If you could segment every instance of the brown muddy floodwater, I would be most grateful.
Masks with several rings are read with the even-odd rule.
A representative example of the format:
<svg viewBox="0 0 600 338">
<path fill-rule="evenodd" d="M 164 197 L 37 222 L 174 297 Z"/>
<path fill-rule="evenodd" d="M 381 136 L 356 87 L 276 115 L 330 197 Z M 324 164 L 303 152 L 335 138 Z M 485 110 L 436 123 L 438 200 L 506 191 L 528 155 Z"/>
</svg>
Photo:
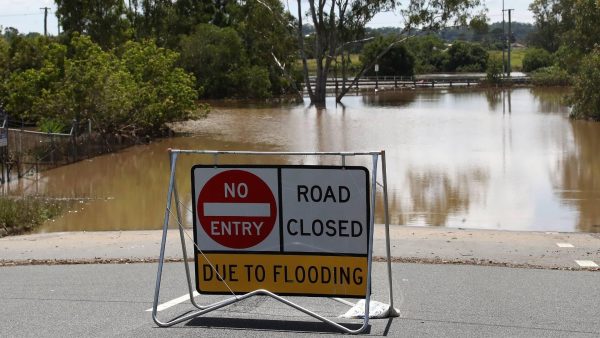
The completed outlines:
<svg viewBox="0 0 600 338">
<path fill-rule="evenodd" d="M 386 150 L 388 158 L 388 178 L 390 193 L 390 216 L 393 224 L 517 230 L 570 231 L 600 232 L 600 124 L 568 120 L 568 108 L 561 103 L 562 89 L 540 89 L 520 88 L 507 91 L 472 89 L 383 91 L 377 95 L 351 96 L 344 99 L 344 107 L 328 101 L 328 109 L 319 111 L 306 105 L 255 105 L 236 103 L 217 103 L 208 118 L 180 126 L 193 135 L 166 139 L 41 173 L 38 180 L 26 179 L 3 188 L 10 194 L 33 194 L 82 199 L 60 218 L 45 224 L 39 231 L 160 229 L 163 220 L 168 179 L 167 148 L 272 151 L 339 151 Z M 210 157 L 182 157 L 178 165 L 178 188 L 186 209 L 190 208 L 190 167 L 197 163 L 213 163 Z M 220 159 L 219 163 L 248 163 L 329 164 L 332 160 L 304 157 L 290 158 L 229 157 Z M 367 158 L 351 158 L 346 163 L 370 166 Z M 376 214 L 376 222 L 383 222 L 379 208 Z M 185 210 L 187 223 L 191 222 L 190 212 Z"/>
</svg>

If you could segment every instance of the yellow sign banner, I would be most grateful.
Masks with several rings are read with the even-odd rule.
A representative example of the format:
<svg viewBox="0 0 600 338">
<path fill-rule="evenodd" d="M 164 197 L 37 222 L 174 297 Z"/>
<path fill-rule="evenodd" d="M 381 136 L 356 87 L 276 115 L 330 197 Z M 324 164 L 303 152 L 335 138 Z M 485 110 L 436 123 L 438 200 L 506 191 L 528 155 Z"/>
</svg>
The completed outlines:
<svg viewBox="0 0 600 338">
<path fill-rule="evenodd" d="M 232 291 L 242 293 L 250 292 L 259 289 L 265 289 L 277 294 L 288 295 L 294 295 L 337 296 L 362 298 L 366 296 L 368 257 L 345 256 L 261 254 L 209 253 L 201 254 L 197 253 L 197 285 L 199 293 L 227 294 Z"/>
</svg>

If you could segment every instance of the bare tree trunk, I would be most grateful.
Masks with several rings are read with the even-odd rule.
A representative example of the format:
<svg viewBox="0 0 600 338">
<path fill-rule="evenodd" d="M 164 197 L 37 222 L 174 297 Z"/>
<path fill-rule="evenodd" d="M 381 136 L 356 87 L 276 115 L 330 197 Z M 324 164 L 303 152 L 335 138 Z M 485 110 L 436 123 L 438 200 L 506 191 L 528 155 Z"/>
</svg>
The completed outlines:
<svg viewBox="0 0 600 338">
<path fill-rule="evenodd" d="M 304 82 L 306 86 L 311 102 L 312 102 L 315 96 L 311 85 L 309 76 L 308 71 L 307 61 L 304 44 L 304 38 L 302 30 L 302 19 L 301 0 L 297 0 L 298 8 L 298 18 L 299 22 L 298 33 L 300 51 L 300 55 L 302 60 L 303 68 L 303 74 Z"/>
<path fill-rule="evenodd" d="M 364 74 L 367 70 L 373 67 L 383 55 L 384 55 L 392 48 L 396 45 L 405 41 L 410 37 L 406 37 L 395 41 L 390 44 L 382 51 L 369 63 L 364 65 L 359 72 L 352 81 L 349 86 L 342 86 L 342 90 L 336 97 L 336 102 L 341 102 L 341 100 L 350 90 L 358 81 Z"/>
</svg>

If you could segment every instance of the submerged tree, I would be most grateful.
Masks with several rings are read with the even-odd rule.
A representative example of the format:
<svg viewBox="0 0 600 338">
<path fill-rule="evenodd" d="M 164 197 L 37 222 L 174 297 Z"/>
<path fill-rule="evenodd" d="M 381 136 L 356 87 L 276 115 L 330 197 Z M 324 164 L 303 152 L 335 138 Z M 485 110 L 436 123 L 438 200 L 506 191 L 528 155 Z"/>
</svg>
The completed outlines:
<svg viewBox="0 0 600 338">
<path fill-rule="evenodd" d="M 302 0 L 297 0 L 298 10 L 298 35 L 300 54 L 302 60 L 304 81 L 312 104 L 324 107 L 326 94 L 326 83 L 333 63 L 340 58 L 342 77 L 342 87 L 335 100 L 340 101 L 364 73 L 375 65 L 379 59 L 397 44 L 409 37 L 416 29 L 437 30 L 448 25 L 465 25 L 472 17 L 471 12 L 480 6 L 481 0 L 455 0 L 451 1 L 429 0 L 413 0 L 405 2 L 400 2 L 393 0 L 308 0 L 309 7 L 307 14 L 315 29 L 314 55 L 316 63 L 316 77 L 314 88 L 309 79 L 307 57 L 308 53 L 302 30 L 304 13 L 301 6 Z M 399 7 L 404 21 L 395 39 L 369 62 L 365 62 L 360 70 L 352 81 L 346 81 L 349 62 L 348 46 L 363 40 L 364 26 L 378 13 L 395 9 Z M 483 18 L 480 14 L 475 18 Z"/>
</svg>

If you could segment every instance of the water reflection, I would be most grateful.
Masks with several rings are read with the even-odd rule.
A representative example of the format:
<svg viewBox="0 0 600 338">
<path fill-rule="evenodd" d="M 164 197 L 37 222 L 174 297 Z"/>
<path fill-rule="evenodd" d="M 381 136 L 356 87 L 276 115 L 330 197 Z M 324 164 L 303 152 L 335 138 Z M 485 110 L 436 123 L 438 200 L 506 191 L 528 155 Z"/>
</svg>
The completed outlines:
<svg viewBox="0 0 600 338">
<path fill-rule="evenodd" d="M 40 175 L 40 180 L 22 180 L 7 187 L 10 194 L 36 194 L 87 199 L 59 219 L 44 226 L 41 231 L 140 229 L 159 229 L 162 224 L 168 176 L 167 148 L 272 151 L 361 151 L 386 150 L 391 222 L 398 224 L 519 230 L 566 231 L 599 231 L 600 213 L 596 208 L 600 192 L 600 163 L 596 155 L 600 142 L 600 124 L 569 122 L 566 109 L 557 102 L 562 94 L 554 90 L 519 88 L 503 91 L 468 88 L 448 88 L 439 90 L 400 90 L 345 98 L 343 105 L 336 105 L 332 97 L 328 99 L 327 109 L 317 109 L 307 104 L 285 104 L 251 105 L 245 103 L 217 102 L 208 118 L 180 126 L 192 136 L 167 139 L 48 171 Z M 218 163 L 261 164 L 341 164 L 340 158 L 306 156 L 262 158 L 254 156 L 225 157 L 218 158 Z M 178 165 L 178 187 L 185 209 L 190 207 L 190 167 L 197 163 L 213 163 L 213 157 L 182 157 Z M 346 164 L 371 167 L 370 158 L 348 157 Z M 381 209 L 376 209 L 377 222 L 383 222 Z"/>
<path fill-rule="evenodd" d="M 541 112 L 552 113 L 568 114 L 570 110 L 566 103 L 565 103 L 567 95 L 569 95 L 571 91 L 565 88 L 531 88 L 530 92 L 538 105 L 537 109 Z"/>
<path fill-rule="evenodd" d="M 499 88 L 489 88 L 484 91 L 487 100 L 490 111 L 499 111 L 501 110 L 503 114 L 512 113 L 512 96 L 511 98 L 512 89 Z"/>
<path fill-rule="evenodd" d="M 423 171 L 410 168 L 405 179 L 409 183 L 405 192 L 396 192 L 393 196 L 404 196 L 401 200 L 392 197 L 391 203 L 396 214 L 391 216 L 392 223 L 397 224 L 415 225 L 424 224 L 436 226 L 462 226 L 469 221 L 468 217 L 470 206 L 485 201 L 488 187 L 489 174 L 484 169 L 471 169 L 453 175 L 447 172 L 436 170 Z"/>
<path fill-rule="evenodd" d="M 563 156 L 560 160 L 554 179 L 554 183 L 558 194 L 564 203 L 575 208 L 577 212 L 577 227 L 578 231 L 595 232 L 600 232 L 600 158 L 599 154 L 600 140 L 600 133 L 597 123 L 580 121 L 572 121 L 571 124 L 574 147 L 566 148 Z"/>
<path fill-rule="evenodd" d="M 363 104 L 367 106 L 381 106 L 404 107 L 409 105 L 417 99 L 419 91 L 415 90 L 411 88 L 402 89 L 393 91 L 383 91 L 379 92 L 375 95 L 363 95 L 362 100 Z M 430 92 L 426 95 L 420 95 L 430 97 Z"/>
</svg>

